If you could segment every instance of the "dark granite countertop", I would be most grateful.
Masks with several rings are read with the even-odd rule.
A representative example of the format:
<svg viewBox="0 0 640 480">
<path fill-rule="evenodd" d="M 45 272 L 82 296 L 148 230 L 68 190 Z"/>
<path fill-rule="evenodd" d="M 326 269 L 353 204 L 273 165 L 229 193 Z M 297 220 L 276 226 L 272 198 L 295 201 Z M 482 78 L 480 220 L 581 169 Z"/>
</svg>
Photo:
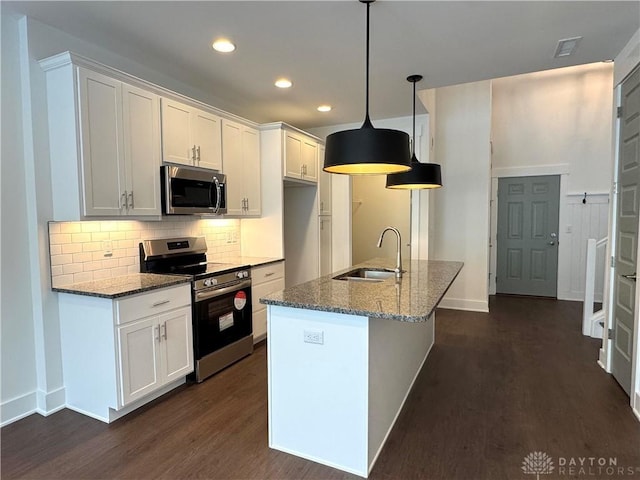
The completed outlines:
<svg viewBox="0 0 640 480">
<path fill-rule="evenodd" d="M 52 290 L 56 292 L 115 299 L 126 296 L 142 293 L 148 291 L 190 282 L 190 276 L 140 273 L 94 281 L 72 284 L 59 287 L 53 287 Z"/>
<path fill-rule="evenodd" d="M 423 260 L 414 260 L 404 263 L 403 268 L 407 270 L 398 283 L 394 277 L 377 282 L 334 280 L 333 277 L 360 267 L 368 267 L 395 268 L 395 259 L 377 258 L 371 260 L 311 281 L 303 283 L 269 295 L 260 299 L 260 303 L 282 306 L 412 322 L 427 321 L 462 268 L 463 262 Z"/>
</svg>

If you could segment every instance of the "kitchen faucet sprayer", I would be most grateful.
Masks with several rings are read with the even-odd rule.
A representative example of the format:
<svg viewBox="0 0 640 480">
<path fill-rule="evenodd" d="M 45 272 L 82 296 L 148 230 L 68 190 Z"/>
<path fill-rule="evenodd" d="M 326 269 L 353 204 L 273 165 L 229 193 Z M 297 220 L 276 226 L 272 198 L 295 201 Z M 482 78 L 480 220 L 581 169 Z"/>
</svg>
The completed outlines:
<svg viewBox="0 0 640 480">
<path fill-rule="evenodd" d="M 384 235 L 388 231 L 392 231 L 396 234 L 397 240 L 397 250 L 396 267 L 394 270 L 396 278 L 402 278 L 402 269 L 401 246 L 401 235 L 398 229 L 393 227 L 386 227 L 381 233 L 377 243 L 377 247 L 381 248 Z"/>
</svg>

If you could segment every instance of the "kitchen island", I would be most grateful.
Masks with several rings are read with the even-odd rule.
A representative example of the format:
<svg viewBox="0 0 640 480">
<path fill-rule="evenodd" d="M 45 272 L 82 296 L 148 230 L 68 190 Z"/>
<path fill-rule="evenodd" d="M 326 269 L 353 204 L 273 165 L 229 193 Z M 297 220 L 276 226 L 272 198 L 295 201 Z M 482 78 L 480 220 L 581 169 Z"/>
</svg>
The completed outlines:
<svg viewBox="0 0 640 480">
<path fill-rule="evenodd" d="M 333 279 L 358 268 L 394 269 L 394 260 L 378 258 L 261 298 L 268 308 L 269 447 L 365 477 L 369 474 L 421 368 L 434 342 L 435 309 L 463 266 L 462 262 L 430 261 L 414 260 L 403 265 L 406 271 L 401 278 L 357 278 L 349 273 L 346 280 Z"/>
</svg>

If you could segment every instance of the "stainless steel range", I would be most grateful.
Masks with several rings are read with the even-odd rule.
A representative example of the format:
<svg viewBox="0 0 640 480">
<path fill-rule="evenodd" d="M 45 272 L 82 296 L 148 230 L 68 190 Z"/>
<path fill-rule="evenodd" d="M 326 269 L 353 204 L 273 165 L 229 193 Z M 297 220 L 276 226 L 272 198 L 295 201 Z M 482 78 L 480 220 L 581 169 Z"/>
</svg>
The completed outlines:
<svg viewBox="0 0 640 480">
<path fill-rule="evenodd" d="M 200 382 L 229 365 L 253 352 L 251 285 L 250 266 L 244 265 L 206 262 L 207 245 L 204 237 L 173 238 L 146 240 L 140 243 L 140 272 L 188 275 L 192 277 L 192 309 L 195 363 L 194 380 Z"/>
</svg>

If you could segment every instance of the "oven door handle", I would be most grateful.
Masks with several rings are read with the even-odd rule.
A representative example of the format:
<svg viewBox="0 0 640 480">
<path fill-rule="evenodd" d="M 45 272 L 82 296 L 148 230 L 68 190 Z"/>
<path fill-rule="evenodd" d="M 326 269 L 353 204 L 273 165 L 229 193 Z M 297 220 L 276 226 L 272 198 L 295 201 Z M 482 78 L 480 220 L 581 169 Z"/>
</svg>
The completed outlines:
<svg viewBox="0 0 640 480">
<path fill-rule="evenodd" d="M 227 294 L 231 292 L 237 291 L 251 286 L 251 280 L 249 279 L 226 287 L 218 288 L 215 287 L 213 288 L 198 292 L 196 292 L 195 297 L 195 301 L 197 302 L 212 298 L 218 297 Z"/>
</svg>

